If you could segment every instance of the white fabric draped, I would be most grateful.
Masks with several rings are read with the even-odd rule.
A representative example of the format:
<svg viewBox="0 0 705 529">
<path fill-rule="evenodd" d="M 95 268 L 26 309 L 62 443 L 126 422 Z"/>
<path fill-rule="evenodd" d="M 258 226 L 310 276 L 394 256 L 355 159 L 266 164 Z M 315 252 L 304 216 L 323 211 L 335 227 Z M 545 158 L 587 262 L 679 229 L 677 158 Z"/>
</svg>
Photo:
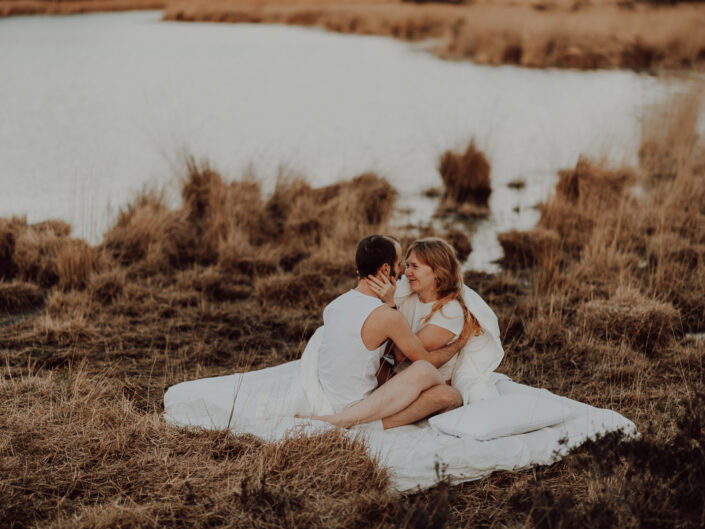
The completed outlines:
<svg viewBox="0 0 705 529">
<path fill-rule="evenodd" d="M 540 464 L 549 464 L 589 438 L 611 431 L 622 429 L 628 434 L 636 434 L 635 424 L 614 411 L 596 408 L 538 389 L 512 382 L 506 376 L 490 372 L 482 382 L 490 392 L 498 395 L 511 394 L 539 394 L 543 397 L 553 399 L 574 411 L 573 418 L 561 424 L 528 433 L 481 442 L 469 437 L 458 438 L 437 433 L 425 422 L 384 431 L 361 428 L 347 430 L 346 436 L 365 436 L 370 455 L 377 455 L 382 463 L 390 469 L 394 485 L 400 492 L 433 486 L 438 481 L 437 468 L 445 468 L 444 472 L 454 483 L 478 479 L 496 470 L 517 470 Z M 164 396 L 165 418 L 174 424 L 212 429 L 229 429 L 235 433 L 250 433 L 269 440 L 277 440 L 298 431 L 310 433 L 323 431 L 334 427 L 325 423 L 294 418 L 294 414 L 324 414 L 333 412 L 317 379 L 318 349 L 323 331 L 319 328 L 310 340 L 301 359 L 274 367 L 251 372 L 185 382 L 169 388 Z M 474 312 L 479 321 L 481 315 Z"/>
</svg>

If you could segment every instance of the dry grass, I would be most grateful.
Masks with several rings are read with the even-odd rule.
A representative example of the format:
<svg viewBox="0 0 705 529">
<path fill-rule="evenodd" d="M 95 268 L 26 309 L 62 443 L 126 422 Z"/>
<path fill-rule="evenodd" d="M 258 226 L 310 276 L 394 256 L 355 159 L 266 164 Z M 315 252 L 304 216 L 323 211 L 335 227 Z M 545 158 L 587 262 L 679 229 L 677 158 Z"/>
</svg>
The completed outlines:
<svg viewBox="0 0 705 529">
<path fill-rule="evenodd" d="M 363 445 L 336 432 L 313 436 L 295 434 L 277 443 L 266 444 L 251 436 L 232 436 L 222 432 L 194 431 L 165 425 L 158 412 L 143 413 L 123 393 L 127 388 L 110 378 L 88 377 L 81 369 L 74 369 L 61 374 L 29 375 L 4 380 L 0 389 L 3 462 L 0 486 L 0 507 L 5 523 L 12 527 L 36 526 L 41 527 L 203 527 L 224 526 L 271 527 L 285 523 L 294 526 L 335 526 L 343 519 L 351 527 L 364 527 L 367 519 L 378 519 L 397 507 L 389 490 L 389 477 L 368 455 Z M 357 471 L 352 474 L 344 470 L 351 465 Z"/>
<path fill-rule="evenodd" d="M 94 12 L 104 12 L 148 9 L 163 9 L 167 4 L 167 0 L 47 0 L 0 0 L 0 17 L 28 15 L 63 15 Z"/>
<path fill-rule="evenodd" d="M 561 240 L 559 236 L 555 231 L 540 228 L 536 228 L 530 231 L 512 231 L 499 234 L 498 239 L 504 251 L 502 263 L 505 268 L 514 269 L 519 269 L 536 265 L 550 266 L 550 262 L 558 258 Z"/>
<path fill-rule="evenodd" d="M 481 0 L 458 5 L 439 3 L 416 4 L 397 0 L 355 0 L 343 3 L 335 0 L 210 0 L 197 2 L 186 0 L 0 0 L 0 16 L 35 14 L 63 14 L 94 11 L 111 11 L 131 9 L 164 9 L 164 20 L 242 23 L 272 23 L 322 27 L 335 32 L 389 36 L 409 40 L 439 38 L 442 42 L 435 50 L 440 57 L 455 59 L 469 59 L 482 64 L 515 64 L 527 67 L 542 68 L 552 67 L 586 69 L 604 68 L 702 70 L 705 66 L 705 6 L 696 2 L 656 7 L 630 0 L 597 0 L 590 2 L 570 0 Z"/>
<path fill-rule="evenodd" d="M 491 192 L 490 175 L 490 164 L 483 152 L 478 149 L 472 140 L 463 153 L 457 153 L 447 151 L 441 155 L 439 162 L 439 171 L 445 187 L 444 198 L 458 203 L 471 202 L 486 205 Z"/>
<path fill-rule="evenodd" d="M 382 35 L 411 40 L 440 37 L 443 42 L 436 51 L 443 58 L 469 59 L 482 64 L 514 64 L 538 68 L 553 67 L 587 69 L 610 68 L 650 69 L 654 68 L 701 69 L 705 66 L 705 36 L 700 29 L 705 22 L 705 7 L 694 4 L 655 8 L 634 3 L 600 2 L 593 6 L 578 2 L 538 2 L 482 2 L 456 6 L 437 4 L 416 5 L 392 1 L 386 2 L 262 2 L 247 0 L 230 0 L 204 3 L 174 2 L 165 9 L 165 20 L 267 23 L 279 23 L 322 27 L 336 32 Z"/>
<path fill-rule="evenodd" d="M 31 283 L 17 281 L 15 282 L 0 282 L 0 313 L 6 313 L 27 312 L 42 305 L 44 300 L 44 296 L 40 288 L 36 285 Z"/>
<path fill-rule="evenodd" d="M 254 181 L 225 182 L 211 167 L 190 163 L 180 206 L 169 207 L 157 193 L 145 193 L 123 211 L 101 245 L 88 251 L 59 224 L 28 225 L 23 219 L 0 220 L 0 260 L 6 304 L 19 311 L 30 296 L 47 297 L 38 315 L 0 327 L 0 403 L 0 511 L 8 527 L 304 526 L 309 527 L 701 527 L 703 522 L 703 411 L 705 343 L 684 334 L 705 331 L 705 177 L 701 143 L 690 123 L 677 117 L 699 110 L 697 97 L 672 102 L 667 121 L 645 121 L 644 144 L 681 162 L 668 173 L 656 157 L 643 157 L 640 168 L 612 170 L 586 160 L 562 174 L 554 196 L 543 206 L 536 231 L 504 237 L 512 265 L 500 274 L 468 272 L 465 278 L 497 312 L 507 351 L 501 370 L 516 380 L 623 413 L 636 422 L 644 436 L 628 443 L 613 436 L 589 444 L 556 465 L 522 473 L 499 472 L 481 481 L 397 497 L 388 492 L 389 478 L 360 444 L 334 434 L 310 437 L 294 434 L 280 443 L 265 443 L 248 436 L 173 428 L 160 419 L 162 394 L 169 385 L 185 380 L 269 366 L 296 358 L 320 321 L 324 303 L 354 284 L 353 251 L 358 238 L 373 231 L 384 231 L 396 194 L 386 181 L 370 174 L 315 190 L 301 180 L 282 178 L 271 196 L 263 197 Z M 85 288 L 64 288 L 59 279 L 59 247 L 95 256 L 102 268 L 66 267 L 64 284 L 85 284 Z M 47 270 L 56 270 L 54 282 L 46 283 Z"/>
</svg>

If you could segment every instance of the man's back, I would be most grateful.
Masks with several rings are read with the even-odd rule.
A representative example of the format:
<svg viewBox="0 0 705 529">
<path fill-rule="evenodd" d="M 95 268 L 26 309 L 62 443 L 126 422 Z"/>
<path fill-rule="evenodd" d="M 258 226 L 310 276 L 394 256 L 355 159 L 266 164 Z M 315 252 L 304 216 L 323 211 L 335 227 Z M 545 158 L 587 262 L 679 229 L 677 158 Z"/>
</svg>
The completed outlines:
<svg viewBox="0 0 705 529">
<path fill-rule="evenodd" d="M 377 387 L 376 374 L 381 356 L 384 350 L 384 344 L 373 350 L 369 350 L 362 341 L 361 330 L 369 315 L 383 304 L 378 298 L 364 294 L 356 290 L 351 290 L 332 301 L 323 312 L 324 329 L 319 358 L 319 380 L 333 408 L 337 412 L 351 405 L 365 397 Z"/>
</svg>

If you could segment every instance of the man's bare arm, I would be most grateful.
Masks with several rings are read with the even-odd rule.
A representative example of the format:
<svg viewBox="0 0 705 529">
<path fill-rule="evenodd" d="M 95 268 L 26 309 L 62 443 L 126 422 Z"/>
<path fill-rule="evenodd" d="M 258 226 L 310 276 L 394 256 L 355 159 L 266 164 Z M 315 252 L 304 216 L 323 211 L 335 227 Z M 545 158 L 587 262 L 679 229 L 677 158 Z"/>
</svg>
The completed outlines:
<svg viewBox="0 0 705 529">
<path fill-rule="evenodd" d="M 379 317 L 375 319 L 375 324 L 387 337 L 393 341 L 402 354 L 412 361 L 425 360 L 438 367 L 444 364 L 465 345 L 467 340 L 460 341 L 456 340 L 446 346 L 430 351 L 426 349 L 418 336 L 413 333 L 409 324 L 402 314 L 392 309 L 380 309 Z"/>
</svg>

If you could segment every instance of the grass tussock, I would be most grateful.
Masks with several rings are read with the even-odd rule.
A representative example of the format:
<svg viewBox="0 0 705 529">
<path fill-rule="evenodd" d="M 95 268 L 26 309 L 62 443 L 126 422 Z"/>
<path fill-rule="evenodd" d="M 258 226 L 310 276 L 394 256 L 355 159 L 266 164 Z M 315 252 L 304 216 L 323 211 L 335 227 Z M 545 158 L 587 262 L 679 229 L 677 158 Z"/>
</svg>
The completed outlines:
<svg viewBox="0 0 705 529">
<path fill-rule="evenodd" d="M 5 313 L 9 313 L 26 312 L 38 308 L 43 304 L 45 296 L 41 289 L 37 286 L 31 283 L 16 281 L 11 282 L 0 282 L 0 312 Z"/>
<path fill-rule="evenodd" d="M 490 164 L 484 153 L 477 148 L 473 139 L 468 145 L 464 152 L 458 154 L 448 150 L 440 157 L 438 169 L 445 187 L 444 200 L 450 200 L 459 204 L 467 202 L 473 202 L 480 205 L 487 205 L 487 201 L 491 192 L 490 173 Z"/>
<path fill-rule="evenodd" d="M 159 417 L 164 389 L 180 381 L 271 366 L 297 358 L 317 325 L 326 302 L 355 284 L 352 258 L 357 239 L 372 232 L 385 232 L 396 194 L 386 181 L 372 174 L 317 189 L 298 179 L 282 178 L 267 197 L 251 179 L 228 183 L 206 164 L 188 164 L 180 204 L 170 205 L 158 194 L 146 192 L 123 210 L 100 246 L 89 253 L 60 224 L 29 225 L 22 219 L 0 220 L 0 254 L 8 303 L 20 310 L 23 294 L 8 287 L 26 276 L 24 290 L 47 297 L 37 316 L 0 325 L 0 401 L 3 438 L 0 442 L 0 508 L 9 527 L 305 526 L 310 527 L 662 527 L 685 528 L 702 526 L 703 367 L 705 344 L 695 333 L 705 332 L 705 178 L 701 140 L 689 120 L 666 120 L 654 128 L 646 119 L 643 144 L 680 162 L 667 174 L 644 155 L 640 167 L 613 170 L 585 160 L 560 175 L 555 194 L 544 203 L 536 230 L 501 236 L 509 257 L 502 273 L 466 272 L 465 279 L 497 312 L 507 355 L 500 369 L 515 380 L 622 413 L 636 422 L 643 436 L 635 441 L 611 436 L 588 444 L 557 464 L 523 473 L 498 472 L 484 480 L 397 497 L 389 494 L 389 476 L 359 443 L 333 433 L 312 437 L 296 433 L 277 444 L 224 433 L 172 428 Z M 100 266 L 83 276 L 85 287 L 61 285 L 58 250 L 71 247 L 96 256 Z M 681 115 L 697 99 L 683 98 L 668 103 L 672 116 Z M 41 269 L 56 273 L 52 286 L 44 286 Z M 456 248 L 467 241 L 457 235 Z"/>
<path fill-rule="evenodd" d="M 57 284 L 66 289 L 85 287 L 90 276 L 99 266 L 99 257 L 95 250 L 83 241 L 70 238 L 71 227 L 63 221 L 45 221 L 29 225 L 24 218 L 13 218 L 0 220 L 0 279 L 11 279 L 18 278 L 24 281 L 33 282 L 44 288 L 49 288 Z"/>
<path fill-rule="evenodd" d="M 442 238 L 452 245 L 460 262 L 464 262 L 473 250 L 470 239 L 466 232 L 458 229 L 452 229 L 442 234 Z"/>
<path fill-rule="evenodd" d="M 652 352 L 657 348 L 661 349 L 671 343 L 680 330 L 680 313 L 670 304 L 647 298 L 639 290 L 621 287 L 608 299 L 597 299 L 587 302 L 578 309 L 578 317 L 583 319 L 586 327 L 604 338 L 618 341 L 626 338 L 631 343 L 637 347 L 643 347 L 644 351 Z"/>
<path fill-rule="evenodd" d="M 560 236 L 554 231 L 541 228 L 536 228 L 530 231 L 510 231 L 499 234 L 498 239 L 504 252 L 502 263 L 504 267 L 511 269 L 519 269 L 552 262 L 559 257 L 560 249 Z"/>
</svg>

